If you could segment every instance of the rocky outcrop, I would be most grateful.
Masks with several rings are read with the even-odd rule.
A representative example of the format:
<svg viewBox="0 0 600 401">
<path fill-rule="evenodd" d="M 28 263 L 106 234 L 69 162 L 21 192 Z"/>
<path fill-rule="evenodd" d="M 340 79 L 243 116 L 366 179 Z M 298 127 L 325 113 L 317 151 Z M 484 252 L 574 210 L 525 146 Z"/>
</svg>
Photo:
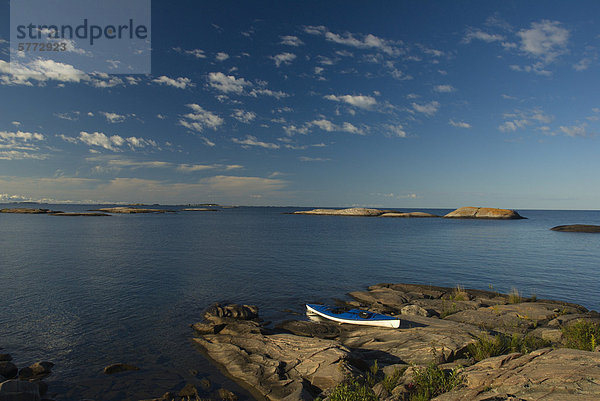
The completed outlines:
<svg viewBox="0 0 600 401">
<path fill-rule="evenodd" d="M 600 225 L 588 225 L 576 224 L 574 225 L 564 225 L 558 226 L 551 228 L 552 231 L 565 232 L 591 233 L 600 233 Z"/>
<path fill-rule="evenodd" d="M 37 383 L 33 382 L 18 380 L 10 380 L 0 383 L 0 401 L 41 401 L 40 387 Z"/>
<path fill-rule="evenodd" d="M 408 218 L 423 218 L 440 217 L 440 216 L 428 213 L 422 212 L 388 212 L 380 215 L 379 217 L 387 217 Z"/>
<path fill-rule="evenodd" d="M 149 213 L 165 213 L 170 212 L 169 210 L 159 209 L 138 208 L 128 207 L 114 207 L 110 208 L 103 208 L 91 210 L 92 211 L 96 211 L 108 213 L 121 214 Z"/>
<path fill-rule="evenodd" d="M 117 363 L 105 367 L 104 369 L 104 373 L 109 375 L 112 374 L 119 373 L 127 371 L 135 371 L 139 370 L 139 368 L 133 365 L 121 363 Z"/>
<path fill-rule="evenodd" d="M 487 359 L 467 368 L 463 372 L 465 380 L 465 387 L 438 396 L 434 401 L 457 401 L 470 400 L 475 401 L 514 400 L 543 401 L 550 400 L 558 401 L 569 400 L 596 400 L 600 398 L 600 353 L 566 349 L 555 349 L 545 348 L 526 355 L 515 353 Z"/>
<path fill-rule="evenodd" d="M 10 354 L 0 354 L 0 401 L 34 401 L 41 400 L 47 391 L 48 385 L 41 380 L 52 374 L 51 368 L 55 365 L 49 361 L 37 362 L 27 367 L 24 367 L 19 370 L 17 366 L 12 363 L 12 358 Z"/>
<path fill-rule="evenodd" d="M 378 216 L 384 213 L 383 211 L 377 209 L 361 208 L 349 208 L 345 209 L 315 209 L 307 211 L 301 211 L 293 212 L 293 214 L 321 215 L 330 215 L 353 216 Z"/>
<path fill-rule="evenodd" d="M 247 388 L 259 398 L 290 401 L 311 400 L 318 395 L 325 397 L 347 374 L 368 376 L 376 362 L 382 372 L 397 375 L 393 388 L 382 382 L 370 384 L 372 390 L 381 399 L 408 400 L 414 390 L 413 376 L 419 367 L 434 363 L 445 369 L 464 366 L 465 385 L 435 399 L 441 401 L 468 400 L 542 400 L 542 394 L 548 394 L 550 399 L 558 400 L 569 399 L 566 394 L 578 394 L 585 399 L 600 399 L 600 353 L 548 348 L 524 355 L 514 354 L 485 359 L 476 364 L 468 348 L 480 339 L 501 333 L 543 340 L 537 346 L 561 347 L 564 341 L 561 328 L 581 319 L 600 323 L 600 315 L 579 305 L 556 301 L 531 299 L 489 291 L 410 284 L 384 284 L 373 285 L 365 291 L 358 291 L 348 294 L 355 300 L 340 302 L 339 306 L 365 309 L 400 317 L 400 329 L 338 324 L 324 319 L 285 321 L 271 329 L 263 325 L 258 317 L 258 309 L 250 305 L 214 305 L 206 310 L 205 321 L 193 325 L 197 335 L 194 340 L 205 354 L 237 382 Z"/>
<path fill-rule="evenodd" d="M 213 334 L 207 334 L 203 329 L 194 340 L 208 357 L 216 363 L 240 384 L 258 396 L 270 400 L 311 400 L 323 390 L 332 388 L 344 380 L 344 375 L 350 371 L 347 361 L 350 351 L 335 340 L 298 336 L 292 334 L 272 332 L 263 328 L 257 321 L 236 319 L 232 317 L 217 317 L 218 324 L 213 323 Z M 210 317 L 215 318 L 211 312 Z"/>
<path fill-rule="evenodd" d="M 0 213 L 7 213 L 28 214 L 38 214 L 59 213 L 49 209 L 29 208 L 3 208 L 5 209 L 0 209 Z"/>
<path fill-rule="evenodd" d="M 85 216 L 83 217 L 89 216 L 93 216 L 91 217 L 98 216 L 110 216 L 110 214 L 95 212 L 87 212 L 83 213 L 77 212 L 56 212 L 54 213 L 50 213 L 50 215 L 55 216 L 76 216 L 74 217 L 81 216 Z"/>
<path fill-rule="evenodd" d="M 307 211 L 296 211 L 291 214 L 321 215 L 355 216 L 380 217 L 416 218 L 439 217 L 439 216 L 433 214 L 421 212 L 400 212 L 392 210 L 383 210 L 368 208 L 349 208 L 345 209 L 315 209 Z"/>
<path fill-rule="evenodd" d="M 522 219 L 525 218 L 521 216 L 514 210 L 490 208 L 472 207 L 462 207 L 452 212 L 448 213 L 443 217 L 448 218 L 478 219 Z"/>
<path fill-rule="evenodd" d="M 208 212 L 215 212 L 219 211 L 218 209 L 202 208 L 185 208 L 180 210 L 185 211 L 203 212 L 205 211 Z"/>
</svg>

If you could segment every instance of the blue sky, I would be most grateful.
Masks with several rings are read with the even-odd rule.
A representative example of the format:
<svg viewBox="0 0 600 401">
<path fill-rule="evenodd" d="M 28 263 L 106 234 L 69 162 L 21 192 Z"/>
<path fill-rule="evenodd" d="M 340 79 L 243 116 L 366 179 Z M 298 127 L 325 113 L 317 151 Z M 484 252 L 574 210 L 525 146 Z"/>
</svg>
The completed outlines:
<svg viewBox="0 0 600 401">
<path fill-rule="evenodd" d="M 218 203 L 252 205 L 435 207 L 483 206 L 517 208 L 597 209 L 600 199 L 598 143 L 600 128 L 599 64 L 600 36 L 600 2 L 584 1 L 573 3 L 553 1 L 302 2 L 152 1 L 152 75 L 87 73 L 70 65 L 43 60 L 9 69 L 9 1 L 0 1 L 0 201 L 29 200 L 96 202 Z"/>
</svg>

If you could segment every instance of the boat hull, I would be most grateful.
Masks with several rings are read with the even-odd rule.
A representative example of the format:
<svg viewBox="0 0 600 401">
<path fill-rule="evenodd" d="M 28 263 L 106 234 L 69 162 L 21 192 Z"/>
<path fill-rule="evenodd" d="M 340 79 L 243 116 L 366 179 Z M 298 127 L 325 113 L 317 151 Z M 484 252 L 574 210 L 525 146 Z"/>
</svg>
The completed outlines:
<svg viewBox="0 0 600 401">
<path fill-rule="evenodd" d="M 347 311 L 336 313 L 336 311 L 324 305 L 310 304 L 306 304 L 307 314 L 312 315 L 316 315 L 339 323 L 354 324 L 381 327 L 398 328 L 400 324 L 400 319 L 376 313 L 354 309 Z"/>
</svg>

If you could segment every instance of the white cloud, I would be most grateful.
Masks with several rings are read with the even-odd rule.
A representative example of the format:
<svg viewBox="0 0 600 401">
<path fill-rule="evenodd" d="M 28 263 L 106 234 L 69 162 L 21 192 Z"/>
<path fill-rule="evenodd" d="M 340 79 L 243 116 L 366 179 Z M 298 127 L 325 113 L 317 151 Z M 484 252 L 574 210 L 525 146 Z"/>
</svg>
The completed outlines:
<svg viewBox="0 0 600 401">
<path fill-rule="evenodd" d="M 468 129 L 472 126 L 468 123 L 460 121 L 455 121 L 451 119 L 450 118 L 449 123 L 450 125 L 459 128 L 464 128 Z"/>
<path fill-rule="evenodd" d="M 413 109 L 418 112 L 422 113 L 428 116 L 432 116 L 437 113 L 438 110 L 440 106 L 439 102 L 435 101 L 431 101 L 431 102 L 424 104 L 418 104 L 413 102 L 412 105 Z"/>
<path fill-rule="evenodd" d="M 573 64 L 573 69 L 575 69 L 577 71 L 582 71 L 587 70 L 590 66 L 592 62 L 592 59 L 588 58 L 584 58 L 575 64 Z"/>
<path fill-rule="evenodd" d="M 310 124 L 318 127 L 322 130 L 329 132 L 335 131 L 337 130 L 337 126 L 331 122 L 325 119 L 320 119 L 322 120 L 315 120 L 310 123 Z"/>
<path fill-rule="evenodd" d="M 27 152 L 23 151 L 9 150 L 0 150 L 0 160 L 18 160 L 35 159 L 42 160 L 47 158 L 47 155 Z"/>
<path fill-rule="evenodd" d="M 111 112 L 107 112 L 99 111 L 98 113 L 104 116 L 108 122 L 113 123 L 119 123 L 124 121 L 126 117 L 126 116 Z"/>
<path fill-rule="evenodd" d="M 328 158 L 319 158 L 302 156 L 297 159 L 303 162 L 322 162 L 329 161 L 332 159 Z"/>
<path fill-rule="evenodd" d="M 152 140 L 142 138 L 134 137 L 132 136 L 125 139 L 130 148 L 134 149 L 135 148 L 153 147 L 157 147 L 158 146 L 156 142 Z"/>
<path fill-rule="evenodd" d="M 269 149 L 279 149 L 280 145 L 272 143 L 263 142 L 258 140 L 255 136 L 247 135 L 245 139 L 232 138 L 232 142 L 245 146 L 243 147 L 255 146 L 264 148 Z"/>
<path fill-rule="evenodd" d="M 296 134 L 300 134 L 304 135 L 308 134 L 310 130 L 308 126 L 303 126 L 289 125 L 283 127 L 284 130 L 288 136 L 293 136 Z"/>
<path fill-rule="evenodd" d="M 281 91 L 275 91 L 265 88 L 259 88 L 255 89 L 252 89 L 249 93 L 250 96 L 256 97 L 260 95 L 269 96 L 278 99 L 284 98 L 290 96 L 286 93 Z"/>
<path fill-rule="evenodd" d="M 71 121 L 75 121 L 79 119 L 80 112 L 78 111 L 74 111 L 72 112 L 58 113 L 54 113 L 54 117 L 55 116 L 58 118 Z"/>
<path fill-rule="evenodd" d="M 326 119 L 321 119 L 319 120 L 314 120 L 307 124 L 310 126 L 315 126 L 326 132 L 346 132 L 359 135 L 365 135 L 365 132 L 363 128 L 359 128 L 348 122 L 344 122 L 341 126 L 337 125 Z"/>
<path fill-rule="evenodd" d="M 21 64 L 17 61 L 7 62 L 0 59 L 0 85 L 18 85 L 33 86 L 34 82 L 42 85 L 51 80 L 63 83 L 77 83 L 90 80 L 90 76 L 70 65 L 47 59 L 40 59 L 38 58 L 26 64 Z"/>
<path fill-rule="evenodd" d="M 363 35 L 346 32 L 342 35 L 331 32 L 324 26 L 308 26 L 304 28 L 306 33 L 317 35 L 323 35 L 326 40 L 336 43 L 361 49 L 377 50 L 393 57 L 399 56 L 403 51 L 397 46 L 402 43 L 380 38 L 372 34 Z"/>
<path fill-rule="evenodd" d="M 224 123 L 223 119 L 217 115 L 207 110 L 196 104 L 189 104 L 185 106 L 192 108 L 192 112 L 184 115 L 179 120 L 179 124 L 187 128 L 201 133 L 206 127 L 215 130 Z"/>
<path fill-rule="evenodd" d="M 456 91 L 456 89 L 451 85 L 436 85 L 433 90 L 440 93 L 448 93 Z"/>
<path fill-rule="evenodd" d="M 191 55 L 197 58 L 204 58 L 208 57 L 206 56 L 204 51 L 200 49 L 184 50 L 178 47 L 172 49 L 179 53 Z"/>
<path fill-rule="evenodd" d="M 256 114 L 254 112 L 241 110 L 239 109 L 235 109 L 233 114 L 231 116 L 237 120 L 244 123 L 249 123 L 256 118 Z"/>
<path fill-rule="evenodd" d="M 100 147 L 109 150 L 117 152 L 121 151 L 123 146 L 127 146 L 132 150 L 139 148 L 152 147 L 156 147 L 159 145 L 153 140 L 135 137 L 130 137 L 124 138 L 118 135 L 109 136 L 101 132 L 97 132 L 89 133 L 82 130 L 77 138 L 69 137 L 61 134 L 57 136 L 68 142 L 73 143 L 80 142 L 90 146 Z"/>
<path fill-rule="evenodd" d="M 241 94 L 246 86 L 252 86 L 252 84 L 243 78 L 237 78 L 232 75 L 226 75 L 220 72 L 210 72 L 208 76 L 209 85 L 215 89 L 221 92 L 226 93 L 230 93 Z"/>
<path fill-rule="evenodd" d="M 284 36 L 280 36 L 281 41 L 280 43 L 285 45 L 297 47 L 300 46 L 304 44 L 304 42 L 296 36 L 286 35 Z"/>
<path fill-rule="evenodd" d="M 166 119 L 168 117 L 164 115 L 159 113 L 159 114 L 156 115 L 156 117 L 162 120 Z"/>
<path fill-rule="evenodd" d="M 511 113 L 505 113 L 503 116 L 505 120 L 502 124 L 498 126 L 498 129 L 503 132 L 513 132 L 531 125 L 544 125 L 548 124 L 553 120 L 553 116 L 545 114 L 540 108 L 535 108 L 535 109 L 523 111 L 524 110 L 517 110 Z"/>
<path fill-rule="evenodd" d="M 583 124 L 571 126 L 561 126 L 559 127 L 562 132 L 569 136 L 574 137 L 584 137 L 587 135 L 586 130 L 586 125 L 584 122 Z"/>
<path fill-rule="evenodd" d="M 469 43 L 473 40 L 480 40 L 489 43 L 497 41 L 503 41 L 505 40 L 504 36 L 496 34 L 490 34 L 486 32 L 482 31 L 478 29 L 472 29 L 467 31 L 462 41 L 464 43 Z"/>
<path fill-rule="evenodd" d="M 35 143 L 46 140 L 43 134 L 18 131 L 16 132 L 0 131 L 0 159 L 5 160 L 41 159 L 47 158 L 47 155 L 38 153 L 39 149 L 38 145 Z"/>
<path fill-rule="evenodd" d="M 374 97 L 361 95 L 344 95 L 340 96 L 332 95 L 328 95 L 323 98 L 328 100 L 346 103 L 359 108 L 366 109 L 370 109 L 378 103 Z"/>
<path fill-rule="evenodd" d="M 187 87 L 191 87 L 196 86 L 192 83 L 190 78 L 181 77 L 174 79 L 170 78 L 166 76 L 161 76 L 151 81 L 161 85 L 165 85 L 170 86 L 181 89 L 186 89 Z"/>
<path fill-rule="evenodd" d="M 547 76 L 548 76 L 552 75 L 551 71 L 545 69 L 546 65 L 542 62 L 538 62 L 531 65 L 524 66 L 514 65 L 510 65 L 509 67 L 511 70 L 523 72 L 532 72 L 538 75 Z"/>
<path fill-rule="evenodd" d="M 296 55 L 292 53 L 286 52 L 279 54 L 272 57 L 270 57 L 274 60 L 276 67 L 280 67 L 281 63 L 288 65 L 295 59 L 296 59 Z"/>
<path fill-rule="evenodd" d="M 177 166 L 177 170 L 188 173 L 191 172 L 202 171 L 209 170 L 217 168 L 217 165 L 208 165 L 188 164 L 181 164 Z"/>
<path fill-rule="evenodd" d="M 120 146 L 125 142 L 123 138 L 117 135 L 108 136 L 101 132 L 87 133 L 89 132 L 82 131 L 79 135 L 78 140 L 88 145 L 93 146 L 101 147 L 108 150 L 117 151 Z"/>
<path fill-rule="evenodd" d="M 543 21 L 531 23 L 531 28 L 522 30 L 517 33 L 521 40 L 521 50 L 532 57 L 542 59 L 545 63 L 549 63 L 553 61 L 561 55 L 567 52 L 567 45 L 569 37 L 569 31 L 562 27 L 561 23 L 557 21 L 541 20 Z"/>
<path fill-rule="evenodd" d="M 36 159 L 46 159 L 47 155 L 39 153 L 39 146 L 35 143 L 46 140 L 43 134 L 26 132 L 19 131 L 15 132 L 0 131 L 0 160 L 13 160 Z"/>
<path fill-rule="evenodd" d="M 22 125 L 21 122 L 17 121 L 13 121 L 10 123 L 16 127 L 18 127 Z"/>
<path fill-rule="evenodd" d="M 116 178 L 107 180 L 71 177 L 43 178 L 0 177 L 0 187 L 6 194 L 21 194 L 23 198 L 40 199 L 63 199 L 67 196 L 78 201 L 91 200 L 84 203 L 94 203 L 135 202 L 144 201 L 148 203 L 175 204 L 187 203 L 198 198 L 199 194 L 216 200 L 220 199 L 229 203 L 240 204 L 246 204 L 259 195 L 271 199 L 281 196 L 278 192 L 288 184 L 285 180 L 248 176 L 217 175 L 210 177 L 203 178 L 195 182 L 180 182 L 133 178 Z"/>
<path fill-rule="evenodd" d="M 216 58 L 217 61 L 224 61 L 228 59 L 229 59 L 229 55 L 227 53 L 223 52 L 218 52 L 215 58 Z"/>
<path fill-rule="evenodd" d="M 390 135 L 403 138 L 407 137 L 407 134 L 404 128 L 401 124 L 391 125 L 393 124 L 386 124 L 385 127 Z"/>
</svg>

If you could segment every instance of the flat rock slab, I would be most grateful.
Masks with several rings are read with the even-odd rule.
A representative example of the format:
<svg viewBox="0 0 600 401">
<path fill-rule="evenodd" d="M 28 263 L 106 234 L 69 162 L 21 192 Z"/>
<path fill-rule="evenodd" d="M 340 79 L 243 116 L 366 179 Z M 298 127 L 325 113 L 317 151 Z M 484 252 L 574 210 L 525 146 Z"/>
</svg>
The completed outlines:
<svg viewBox="0 0 600 401">
<path fill-rule="evenodd" d="M 320 215 L 331 215 L 354 216 L 378 216 L 384 213 L 383 211 L 377 209 L 361 208 L 348 208 L 346 209 L 317 209 L 306 211 L 297 211 L 292 213 L 295 214 Z"/>
<path fill-rule="evenodd" d="M 483 327 L 487 329 L 508 333 L 524 333 L 549 322 L 562 314 L 569 314 L 578 313 L 580 310 L 572 306 L 565 305 L 561 306 L 554 303 L 534 302 L 525 302 L 516 304 L 497 305 L 489 307 L 480 308 L 475 310 L 464 310 L 445 317 L 445 320 L 449 320 Z"/>
<path fill-rule="evenodd" d="M 451 212 L 444 216 L 446 218 L 480 219 L 523 219 L 524 217 L 520 216 L 516 211 L 507 209 L 488 208 L 476 207 L 462 207 Z"/>
<path fill-rule="evenodd" d="M 90 211 L 96 211 L 109 213 L 122 214 L 150 213 L 165 213 L 170 212 L 169 210 L 159 209 L 135 208 L 129 207 L 114 207 L 110 208 L 103 208 L 92 210 Z"/>
<path fill-rule="evenodd" d="M 24 208 L 6 208 L 4 209 L 0 209 L 0 213 L 8 213 L 27 214 L 40 214 L 57 213 L 53 211 L 48 209 L 25 208 Z"/>
<path fill-rule="evenodd" d="M 319 391 L 311 391 L 311 386 L 324 390 L 333 388 L 344 379 L 344 373 L 350 371 L 345 361 L 350 351 L 335 341 L 331 340 L 298 336 L 290 334 L 276 334 L 266 335 L 253 331 L 244 333 L 237 329 L 230 332 L 225 328 L 218 334 L 206 334 L 193 340 L 205 351 L 207 355 L 240 384 L 247 388 L 253 393 L 269 400 L 312 400 Z"/>
<path fill-rule="evenodd" d="M 517 354 L 504 355 L 484 360 L 464 370 L 466 387 L 437 396 L 434 401 L 458 401 L 470 400 L 475 401 L 500 400 L 554 401 L 587 400 L 591 401 L 600 399 L 600 353 L 575 350 L 571 349 L 557 349 L 553 350 L 546 348 L 525 355 Z"/>
<path fill-rule="evenodd" d="M 412 316 L 407 319 L 401 319 L 401 329 L 393 329 L 364 326 L 342 325 L 342 333 L 338 339 L 341 343 L 363 359 L 371 363 L 377 360 L 379 364 L 387 365 L 392 364 L 407 364 L 426 365 L 431 362 L 442 363 L 463 357 L 469 344 L 475 342 L 476 337 L 482 335 L 482 331 L 477 327 L 430 317 Z"/>
<path fill-rule="evenodd" d="M 80 217 L 80 216 L 87 217 L 108 216 L 110 216 L 110 214 L 109 214 L 97 212 L 85 212 L 81 213 L 77 212 L 59 212 L 57 213 L 49 213 L 50 215 L 55 216 L 61 216 Z"/>
<path fill-rule="evenodd" d="M 387 212 L 389 213 L 384 213 L 379 216 L 379 217 L 383 217 L 410 218 L 425 218 L 440 217 L 440 216 L 428 213 L 422 212 L 403 212 L 399 213 L 393 212 Z"/>
<path fill-rule="evenodd" d="M 564 232 L 568 232 L 591 233 L 600 233 L 600 225 L 588 225 L 576 224 L 574 225 L 565 225 L 557 226 L 550 229 L 553 231 Z"/>
</svg>

